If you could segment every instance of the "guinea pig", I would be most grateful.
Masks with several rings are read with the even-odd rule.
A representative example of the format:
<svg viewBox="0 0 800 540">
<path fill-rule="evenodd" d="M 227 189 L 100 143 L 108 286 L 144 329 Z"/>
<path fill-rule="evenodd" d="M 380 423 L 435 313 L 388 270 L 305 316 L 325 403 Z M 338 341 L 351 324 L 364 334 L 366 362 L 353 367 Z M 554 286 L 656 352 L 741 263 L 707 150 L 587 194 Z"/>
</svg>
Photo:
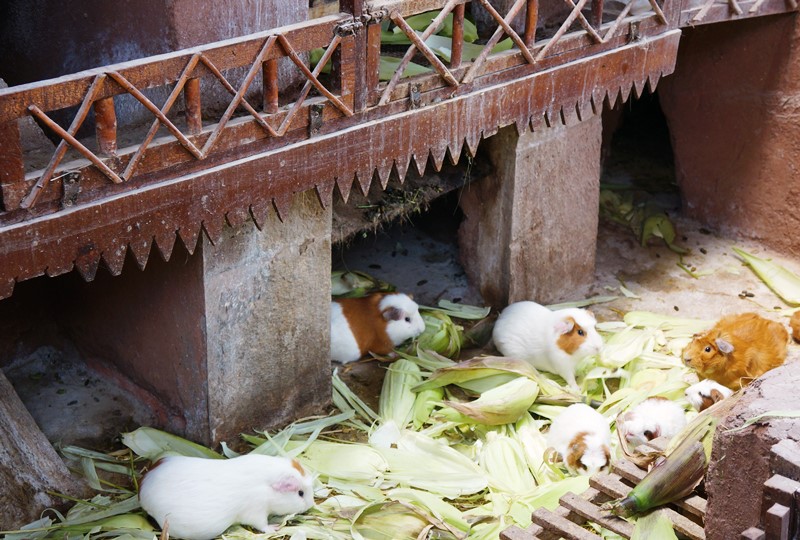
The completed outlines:
<svg viewBox="0 0 800 540">
<path fill-rule="evenodd" d="M 732 390 L 710 379 L 706 379 L 688 387 L 685 391 L 685 396 L 687 400 L 699 413 L 714 404 L 732 395 Z"/>
<path fill-rule="evenodd" d="M 790 319 L 790 325 L 792 332 L 792 337 L 796 342 L 800 342 L 800 311 L 795 311 Z"/>
<path fill-rule="evenodd" d="M 559 416 L 554 419 L 546 436 L 548 446 L 553 448 L 561 457 L 571 474 L 586 474 L 591 475 L 606 468 L 610 463 L 610 430 L 607 420 L 599 413 L 587 405 L 579 403 L 568 406 Z"/>
<path fill-rule="evenodd" d="M 297 461 L 282 457 L 251 454 L 228 459 L 209 459 L 197 457 L 169 456 L 161 459 L 145 475 L 140 486 L 139 498 L 142 508 L 157 521 L 162 530 L 167 527 L 170 536 L 190 540 L 207 540 L 217 537 L 234 524 L 248 525 L 262 531 L 275 531 L 268 523 L 269 515 L 283 515 L 303 512 L 314 505 L 312 479 Z"/>
<path fill-rule="evenodd" d="M 624 437 L 627 443 L 635 447 L 659 437 L 674 437 L 686 424 L 685 410 L 680 405 L 668 399 L 661 397 L 652 397 L 643 401 L 628 411 L 620 415 L 617 420 L 617 429 Z"/>
<path fill-rule="evenodd" d="M 764 373 L 782 364 L 787 356 L 789 336 L 787 330 L 782 324 L 762 317 L 754 313 L 744 313 L 724 317 L 717 322 L 712 329 L 702 334 L 696 334 L 682 353 L 683 362 L 696 370 L 701 379 L 711 379 L 732 390 L 739 389 Z"/>
<path fill-rule="evenodd" d="M 382 355 L 390 353 L 396 346 L 411 338 L 418 336 L 425 330 L 425 324 L 419 312 L 419 306 L 408 295 L 400 293 L 374 293 L 360 298 L 345 298 L 332 301 L 330 310 L 331 328 L 331 359 L 343 363 L 351 362 L 359 359 L 368 353 Z"/>
<path fill-rule="evenodd" d="M 514 357 L 528 361 L 533 367 L 560 375 L 573 389 L 578 389 L 575 374 L 576 366 L 584 357 L 599 353 L 603 344 L 602 339 L 595 329 L 596 323 L 594 315 L 588 310 L 573 308 L 552 311 L 546 307 L 531 301 L 520 301 L 507 306 L 500 314 L 494 326 L 492 338 L 496 347 L 503 356 Z"/>
</svg>

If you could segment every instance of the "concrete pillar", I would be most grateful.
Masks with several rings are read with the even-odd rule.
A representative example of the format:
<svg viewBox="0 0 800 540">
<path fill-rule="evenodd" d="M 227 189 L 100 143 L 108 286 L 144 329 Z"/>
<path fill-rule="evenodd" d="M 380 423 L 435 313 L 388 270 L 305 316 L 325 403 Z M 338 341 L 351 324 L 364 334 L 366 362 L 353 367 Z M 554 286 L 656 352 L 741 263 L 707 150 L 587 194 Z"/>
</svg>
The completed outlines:
<svg viewBox="0 0 800 540">
<path fill-rule="evenodd" d="M 674 74 L 661 80 L 658 92 L 671 134 L 677 180 L 682 193 L 685 213 L 726 235 L 743 235 L 757 240 L 774 249 L 800 256 L 800 237 L 796 233 L 800 225 L 800 185 L 797 181 L 800 170 L 800 19 L 793 16 L 772 16 L 684 29 Z"/>
<path fill-rule="evenodd" d="M 297 195 L 288 216 L 281 223 L 274 212 L 269 217 L 263 231 L 259 232 L 249 223 L 237 231 L 228 230 L 216 246 L 204 241 L 202 253 L 203 263 L 209 399 L 208 409 L 211 440 L 232 440 L 242 429 L 280 425 L 299 417 L 318 413 L 331 399 L 330 381 L 329 318 L 331 251 L 331 207 L 322 210 L 313 192 Z"/>
<path fill-rule="evenodd" d="M 512 302 L 526 299 L 549 303 L 578 296 L 581 288 L 590 284 L 593 279 L 598 216 L 602 123 L 598 115 L 573 125 L 551 127 L 519 135 L 513 126 L 501 129 L 499 133 L 487 140 L 489 158 L 495 169 L 494 174 L 472 183 L 463 192 L 461 203 L 465 216 L 459 234 L 462 262 L 470 278 L 490 305 L 500 308 Z"/>
<path fill-rule="evenodd" d="M 329 322 L 331 209 L 322 209 L 313 193 L 296 194 L 290 211 L 282 223 L 273 212 L 259 231 L 251 221 L 234 230 L 228 228 L 214 246 L 203 236 L 193 256 L 177 242 L 168 264 L 153 251 L 144 272 L 137 269 L 129 257 L 121 275 L 114 278 L 101 271 L 93 283 L 83 283 L 76 277 L 72 295 L 64 299 L 65 313 L 63 323 L 90 364 L 147 401 L 160 418 L 159 427 L 202 443 L 237 442 L 241 432 L 278 426 L 301 416 L 319 412 L 330 400 Z"/>
</svg>

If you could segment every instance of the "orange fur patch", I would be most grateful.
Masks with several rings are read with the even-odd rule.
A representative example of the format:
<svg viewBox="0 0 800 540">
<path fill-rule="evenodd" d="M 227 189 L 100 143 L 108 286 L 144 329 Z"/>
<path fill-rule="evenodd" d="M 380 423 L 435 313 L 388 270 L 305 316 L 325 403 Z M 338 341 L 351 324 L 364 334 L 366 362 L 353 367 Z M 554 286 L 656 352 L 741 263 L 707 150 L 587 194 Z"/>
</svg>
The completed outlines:
<svg viewBox="0 0 800 540">
<path fill-rule="evenodd" d="M 587 449 L 587 445 L 585 440 L 589 432 L 579 432 L 571 441 L 567 450 L 567 456 L 565 456 L 565 461 L 571 470 L 576 470 L 584 468 L 580 461 Z"/>
<path fill-rule="evenodd" d="M 792 336 L 795 341 L 800 342 L 800 311 L 796 311 L 792 316 L 789 323 L 792 330 Z"/>
<path fill-rule="evenodd" d="M 385 295 L 384 293 L 374 293 L 365 297 L 359 298 L 345 298 L 336 300 L 340 305 L 358 345 L 362 356 L 369 352 L 382 355 L 393 351 L 394 345 L 385 330 L 386 324 L 378 306 Z"/>
<path fill-rule="evenodd" d="M 587 338 L 585 331 L 583 336 L 578 334 L 578 330 L 583 331 L 583 328 L 578 325 L 572 317 L 569 317 L 564 320 L 571 321 L 573 326 L 571 331 L 565 334 L 560 335 L 557 340 L 557 344 L 559 348 L 571 356 L 586 340 Z"/>
<path fill-rule="evenodd" d="M 301 475 L 301 476 L 305 476 L 305 472 L 304 470 L 298 461 L 292 458 L 291 463 L 292 467 L 298 471 Z"/>
</svg>

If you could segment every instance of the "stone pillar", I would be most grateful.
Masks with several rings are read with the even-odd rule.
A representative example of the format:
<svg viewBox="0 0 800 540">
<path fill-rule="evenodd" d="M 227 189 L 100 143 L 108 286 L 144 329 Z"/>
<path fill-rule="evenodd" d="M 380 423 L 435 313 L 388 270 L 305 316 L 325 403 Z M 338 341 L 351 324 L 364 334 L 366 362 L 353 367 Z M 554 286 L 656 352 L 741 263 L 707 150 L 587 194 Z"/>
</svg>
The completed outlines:
<svg viewBox="0 0 800 540">
<path fill-rule="evenodd" d="M 273 212 L 260 233 L 250 222 L 237 231 L 228 230 L 216 246 L 204 241 L 202 252 L 203 261 L 209 400 L 208 409 L 211 440 L 234 440 L 242 429 L 280 425 L 300 417 L 318 413 L 331 399 L 330 381 L 329 316 L 331 252 L 331 208 L 321 209 L 316 196 L 309 192 L 297 195 L 288 216 L 281 222 Z"/>
<path fill-rule="evenodd" d="M 684 200 L 684 212 L 726 235 L 744 235 L 788 254 L 800 255 L 800 237 L 796 233 L 800 226 L 800 185 L 797 180 L 800 169 L 800 19 L 792 16 L 772 16 L 685 29 L 681 41 L 675 72 L 660 82 L 658 92 L 671 133 L 677 179 Z"/>
<path fill-rule="evenodd" d="M 727 431 L 739 427 L 747 420 L 770 411 L 795 411 L 800 409 L 800 397 L 797 391 L 797 386 L 800 379 L 800 362 L 794 360 L 768 372 L 746 388 L 743 395 L 728 417 L 721 421 L 717 429 L 705 482 L 708 499 L 705 529 L 708 540 L 725 540 L 740 537 L 741 533 L 751 527 L 758 526 L 767 508 L 763 508 L 764 483 L 771 475 L 771 448 L 780 441 L 800 441 L 800 421 L 796 418 L 767 418 L 744 430 L 732 432 Z"/>
<path fill-rule="evenodd" d="M 130 257 L 118 278 L 101 271 L 93 282 L 84 284 L 77 276 L 71 297 L 64 298 L 64 324 L 89 363 L 149 403 L 159 417 L 159 427 L 202 443 L 238 442 L 240 432 L 279 426 L 301 416 L 317 413 L 330 401 L 329 322 L 331 209 L 322 209 L 313 193 L 296 194 L 290 212 L 282 223 L 274 213 L 269 216 L 260 232 L 250 220 L 235 230 L 228 228 L 214 246 L 203 236 L 192 256 L 177 242 L 168 264 L 153 252 L 144 271 L 136 269 Z"/>
<path fill-rule="evenodd" d="M 487 140 L 489 158 L 495 169 L 494 174 L 471 184 L 464 190 L 461 203 L 465 216 L 459 234 L 462 262 L 471 280 L 480 290 L 486 302 L 497 308 L 525 299 L 548 303 L 576 297 L 593 279 L 598 216 L 602 123 L 598 115 L 573 125 L 556 126 L 518 135 L 514 126 L 501 129 L 499 133 Z"/>
</svg>

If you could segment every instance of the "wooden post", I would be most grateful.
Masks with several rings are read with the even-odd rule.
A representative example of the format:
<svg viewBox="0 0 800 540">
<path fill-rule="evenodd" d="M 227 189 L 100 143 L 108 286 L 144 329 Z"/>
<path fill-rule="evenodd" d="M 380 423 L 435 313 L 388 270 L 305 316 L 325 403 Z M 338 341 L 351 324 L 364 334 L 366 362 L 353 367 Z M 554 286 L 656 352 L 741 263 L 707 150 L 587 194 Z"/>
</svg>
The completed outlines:
<svg viewBox="0 0 800 540">
<path fill-rule="evenodd" d="M 102 155 L 111 156 L 116 155 L 117 149 L 117 121 L 113 96 L 95 101 L 93 106 L 95 114 L 96 132 L 99 153 Z"/>
<path fill-rule="evenodd" d="M 189 78 L 186 82 L 184 88 L 184 100 L 186 108 L 186 119 L 188 131 L 192 135 L 198 135 L 202 130 L 201 96 L 200 83 L 200 78 Z"/>
</svg>

